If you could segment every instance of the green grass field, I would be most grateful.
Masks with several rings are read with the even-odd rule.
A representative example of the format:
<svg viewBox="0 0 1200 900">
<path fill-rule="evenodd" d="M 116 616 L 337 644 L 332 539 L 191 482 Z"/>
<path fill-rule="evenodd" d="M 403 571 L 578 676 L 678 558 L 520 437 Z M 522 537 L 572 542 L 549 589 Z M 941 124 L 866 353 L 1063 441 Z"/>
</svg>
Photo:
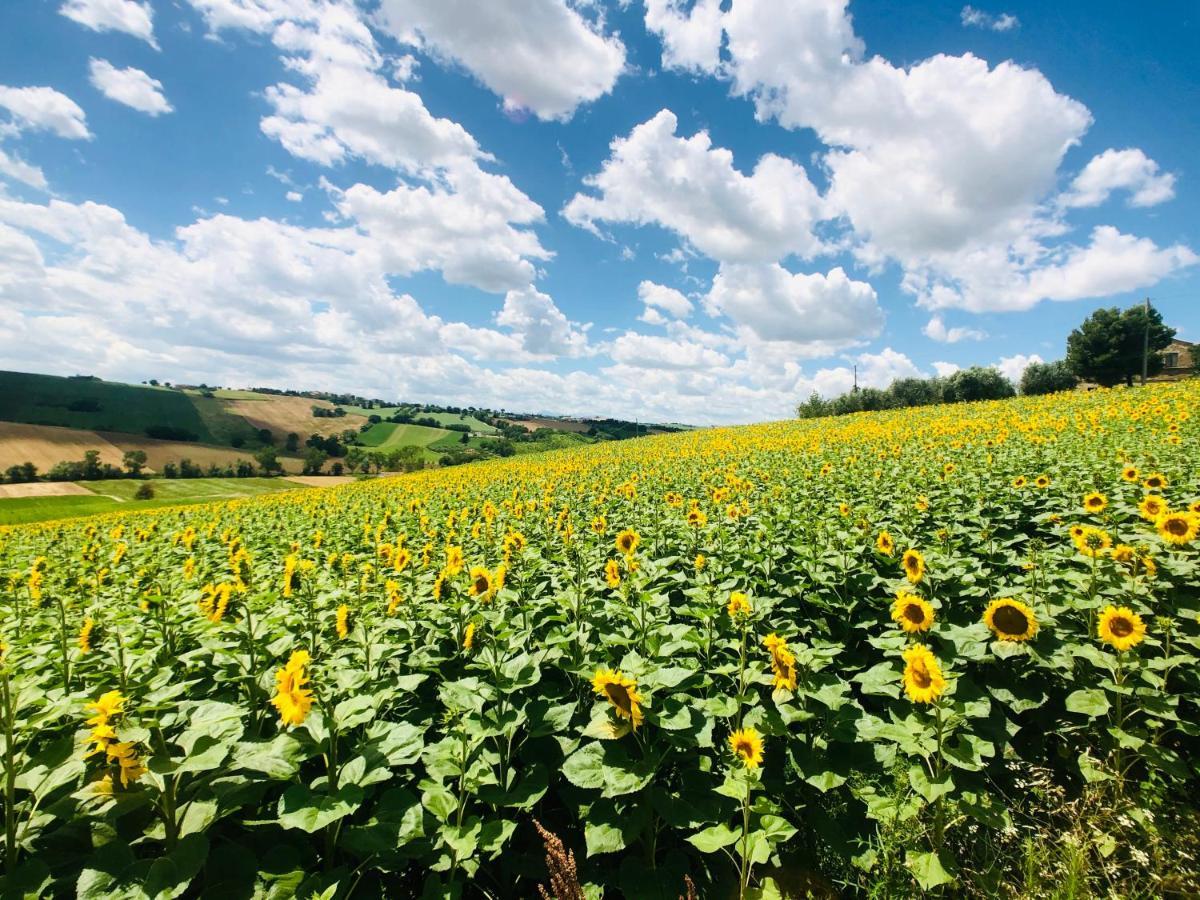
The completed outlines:
<svg viewBox="0 0 1200 900">
<path fill-rule="evenodd" d="M 444 452 L 449 451 L 476 448 L 493 439 L 473 435 L 469 436 L 466 443 L 462 442 L 462 432 L 445 432 L 444 436 L 428 445 L 431 450 Z"/>
<path fill-rule="evenodd" d="M 120 510 L 149 509 L 166 506 L 234 499 L 279 491 L 301 489 L 299 484 L 276 478 L 201 478 L 172 480 L 154 479 L 149 482 L 154 487 L 156 495 L 153 500 L 137 501 L 132 498 L 142 481 L 131 479 L 118 479 L 95 482 L 76 482 L 81 486 L 94 493 L 90 496 L 78 495 L 11 498 L 0 499 L 0 525 L 10 525 L 106 513 Z"/>
<path fill-rule="evenodd" d="M 373 449 L 387 449 L 413 445 L 423 447 L 428 447 L 443 438 L 454 433 L 442 429 L 423 426 L 385 422 L 375 424 L 367 431 L 361 434 L 359 439 L 364 446 Z"/>
<path fill-rule="evenodd" d="M 533 442 L 513 442 L 517 455 L 538 453 L 553 450 L 570 448 L 594 442 L 594 440 L 585 435 L 568 431 L 561 431 L 547 435 Z"/>
<path fill-rule="evenodd" d="M 420 416 L 427 416 L 436 420 L 443 425 L 460 424 L 466 425 L 476 432 L 484 434 L 496 434 L 497 429 L 472 416 L 461 417 L 460 415 L 452 413 L 424 413 Z"/>
<path fill-rule="evenodd" d="M 73 378 L 0 371 L 0 420 L 32 424 L 65 426 L 74 428 L 142 434 L 148 426 L 169 426 L 191 432 L 201 442 L 220 443 L 188 395 L 171 389 L 113 383 L 87 378 Z M 73 404 L 84 408 L 71 410 Z"/>
<path fill-rule="evenodd" d="M 459 414 L 445 412 L 441 413 L 416 413 L 417 418 L 432 418 L 443 425 L 460 424 L 466 425 L 476 432 L 483 434 L 496 434 L 497 429 L 472 416 L 460 417 Z M 365 416 L 378 415 L 385 419 L 395 414 L 401 408 L 397 407 L 388 408 L 384 407 L 370 408 L 354 406 L 341 406 L 348 414 L 357 414 Z"/>
<path fill-rule="evenodd" d="M 294 483 L 275 478 L 250 477 L 245 478 L 153 479 L 149 481 L 155 491 L 156 499 L 201 499 L 249 496 L 297 487 Z M 116 479 L 105 481 L 76 483 L 98 495 L 118 497 L 126 501 L 133 501 L 135 493 L 142 482 L 135 479 Z"/>
<path fill-rule="evenodd" d="M 358 406 L 346 405 L 341 406 L 348 414 L 356 414 L 368 417 L 372 415 L 378 415 L 385 419 L 396 413 L 400 407 L 378 407 L 370 408 Z"/>
</svg>

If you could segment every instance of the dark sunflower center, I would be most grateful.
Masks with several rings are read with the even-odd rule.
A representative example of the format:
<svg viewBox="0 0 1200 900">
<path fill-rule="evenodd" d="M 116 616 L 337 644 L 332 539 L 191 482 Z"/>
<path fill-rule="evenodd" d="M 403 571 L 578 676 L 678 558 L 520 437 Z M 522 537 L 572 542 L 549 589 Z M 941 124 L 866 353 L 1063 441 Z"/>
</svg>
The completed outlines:
<svg viewBox="0 0 1200 900">
<path fill-rule="evenodd" d="M 1133 633 L 1134 629 L 1131 621 L 1124 617 L 1114 617 L 1110 623 L 1110 629 L 1115 636 L 1121 638 L 1126 637 Z"/>
<path fill-rule="evenodd" d="M 485 593 L 489 590 L 490 586 L 488 579 L 484 577 L 478 577 L 474 583 L 475 589 L 477 593 Z"/>
<path fill-rule="evenodd" d="M 1090 498 L 1088 501 L 1088 506 L 1094 508 L 1101 506 L 1101 501 L 1097 498 Z"/>
<path fill-rule="evenodd" d="M 1006 634 L 1024 634 L 1028 627 L 1028 621 L 1026 615 L 1020 610 L 1013 606 L 1006 605 L 997 609 L 993 617 L 993 622 L 998 630 Z"/>
<path fill-rule="evenodd" d="M 753 745 L 748 741 L 744 739 L 739 739 L 735 746 L 735 752 L 740 756 L 748 758 L 753 755 Z"/>
<path fill-rule="evenodd" d="M 1166 521 L 1165 526 L 1167 531 L 1174 535 L 1180 536 L 1186 534 L 1188 527 L 1187 523 L 1180 517 L 1172 517 Z"/>
<path fill-rule="evenodd" d="M 918 604 L 913 603 L 907 605 L 903 612 L 903 617 L 913 624 L 918 625 L 922 624 L 925 620 L 925 615 L 922 609 Z"/>
<path fill-rule="evenodd" d="M 630 711 L 630 698 L 627 690 L 624 686 L 617 684 L 608 684 L 605 688 L 606 693 L 611 702 L 622 712 L 627 713 Z"/>
<path fill-rule="evenodd" d="M 912 678 L 919 688 L 926 689 L 932 685 L 932 678 L 930 673 L 926 667 L 922 664 L 916 664 L 913 669 Z"/>
</svg>

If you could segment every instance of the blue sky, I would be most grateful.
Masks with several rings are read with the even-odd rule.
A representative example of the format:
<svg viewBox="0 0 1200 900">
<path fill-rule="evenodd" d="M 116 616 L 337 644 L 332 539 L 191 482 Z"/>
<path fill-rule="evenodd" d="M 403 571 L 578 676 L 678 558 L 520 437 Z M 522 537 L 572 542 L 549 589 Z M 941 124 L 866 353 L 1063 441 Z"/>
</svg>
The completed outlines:
<svg viewBox="0 0 1200 900">
<path fill-rule="evenodd" d="M 1196 6 L 1180 0 L 1138 11 L 1116 3 L 895 4 L 823 0 L 631 0 L 613 3 L 549 0 L 204 0 L 30 0 L 0 9 L 0 367 L 118 378 L 347 390 L 390 398 L 701 423 L 779 419 L 812 391 L 843 392 L 857 365 L 861 383 L 984 363 L 1016 377 L 1030 358 L 1060 358 L 1067 333 L 1094 308 L 1151 298 L 1184 338 L 1200 338 L 1200 236 L 1197 232 L 1200 75 Z"/>
</svg>

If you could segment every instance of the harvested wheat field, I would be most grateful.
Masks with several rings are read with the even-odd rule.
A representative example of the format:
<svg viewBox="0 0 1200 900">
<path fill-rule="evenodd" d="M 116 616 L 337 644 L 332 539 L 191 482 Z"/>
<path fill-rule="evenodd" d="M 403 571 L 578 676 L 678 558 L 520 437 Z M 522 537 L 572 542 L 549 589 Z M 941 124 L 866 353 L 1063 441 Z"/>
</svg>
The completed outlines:
<svg viewBox="0 0 1200 900">
<path fill-rule="evenodd" d="M 319 418 L 312 415 L 313 406 L 332 409 L 333 405 L 328 402 L 301 397 L 268 397 L 264 395 L 263 399 L 231 399 L 222 401 L 229 413 L 242 417 L 255 429 L 268 428 L 276 437 L 277 443 L 281 444 L 288 433 L 293 432 L 304 438 L 314 433 L 325 435 L 336 434 L 348 429 L 356 430 L 367 421 L 366 417 L 354 413 L 335 418 Z"/>
<path fill-rule="evenodd" d="M 87 450 L 100 450 L 100 462 L 121 466 L 123 450 L 95 432 L 56 426 L 29 425 L 9 422 L 0 422 L 0 469 L 30 461 L 41 471 L 48 470 L 61 461 L 82 459 Z"/>
<path fill-rule="evenodd" d="M 0 485 L 0 499 L 81 495 L 91 496 L 92 492 L 81 486 L 71 482 L 33 482 L 20 484 L 8 484 Z"/>
</svg>

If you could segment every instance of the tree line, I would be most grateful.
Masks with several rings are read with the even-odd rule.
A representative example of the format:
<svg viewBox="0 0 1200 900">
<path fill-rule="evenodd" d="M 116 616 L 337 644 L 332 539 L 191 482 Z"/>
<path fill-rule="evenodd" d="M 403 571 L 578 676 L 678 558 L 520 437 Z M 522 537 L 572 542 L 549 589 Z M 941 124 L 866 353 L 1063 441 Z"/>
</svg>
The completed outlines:
<svg viewBox="0 0 1200 900">
<path fill-rule="evenodd" d="M 1147 377 L 1160 374 L 1164 366 L 1161 352 L 1173 341 L 1176 331 L 1165 325 L 1159 311 L 1139 304 L 1123 311 L 1116 307 L 1098 309 L 1068 336 L 1065 359 L 1051 362 L 1036 362 L 1027 366 L 1017 386 L 993 367 L 972 367 L 944 377 L 898 379 L 886 388 L 859 388 L 827 400 L 815 392 L 796 409 L 800 419 L 939 404 L 1003 399 L 1017 395 L 1040 395 L 1075 389 L 1082 380 L 1107 387 L 1123 383 L 1131 386 L 1145 364 Z M 1200 375 L 1200 360 L 1196 361 L 1196 372 Z"/>
</svg>

